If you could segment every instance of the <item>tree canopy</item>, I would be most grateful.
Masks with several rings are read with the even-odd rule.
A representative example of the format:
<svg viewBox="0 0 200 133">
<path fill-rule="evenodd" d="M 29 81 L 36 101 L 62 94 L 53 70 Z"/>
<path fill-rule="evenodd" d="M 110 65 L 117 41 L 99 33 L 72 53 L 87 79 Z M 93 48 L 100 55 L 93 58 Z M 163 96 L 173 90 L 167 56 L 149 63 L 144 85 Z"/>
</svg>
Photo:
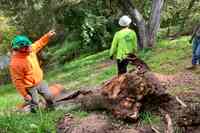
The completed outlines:
<svg viewBox="0 0 200 133">
<path fill-rule="evenodd" d="M 66 42 L 75 42 L 77 45 L 77 49 L 84 49 L 87 51 L 100 51 L 109 47 L 114 33 L 119 29 L 118 22 L 119 17 L 126 13 L 133 18 L 133 22 L 137 25 L 132 25 L 138 34 L 139 42 L 138 46 L 141 48 L 150 47 L 155 45 L 155 40 L 164 37 L 175 37 L 180 35 L 191 34 L 193 27 L 199 22 L 200 14 L 200 2 L 197 0 L 170 0 L 166 1 L 162 0 L 142 0 L 144 1 L 136 0 L 118 0 L 114 1 L 110 0 L 59 0 L 53 0 L 0 0 L 0 8 L 4 16 L 8 16 L 10 18 L 9 24 L 15 26 L 20 33 L 25 34 L 32 38 L 34 40 L 38 39 L 42 34 L 52 28 L 56 29 L 58 33 L 57 35 L 56 42 L 61 43 Z M 138 14 L 141 19 L 140 21 L 138 18 Z"/>
</svg>

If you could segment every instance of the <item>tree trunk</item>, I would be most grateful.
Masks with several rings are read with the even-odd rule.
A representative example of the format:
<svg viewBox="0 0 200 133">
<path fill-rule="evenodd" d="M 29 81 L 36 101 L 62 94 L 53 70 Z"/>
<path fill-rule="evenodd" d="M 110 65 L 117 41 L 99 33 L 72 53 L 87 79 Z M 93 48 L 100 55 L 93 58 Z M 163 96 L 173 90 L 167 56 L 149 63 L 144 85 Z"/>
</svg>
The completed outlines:
<svg viewBox="0 0 200 133">
<path fill-rule="evenodd" d="M 138 48 L 141 49 L 142 49 L 147 46 L 146 30 L 145 21 L 143 17 L 140 13 L 135 7 L 130 0 L 120 0 L 121 5 L 122 4 L 126 11 L 127 10 L 129 12 L 132 18 L 136 24 L 136 25 L 138 28 L 138 33 L 137 33 L 138 35 L 136 36 L 140 37 L 138 39 Z"/>
<path fill-rule="evenodd" d="M 163 6 L 164 0 L 153 0 L 152 7 L 151 15 L 150 18 L 148 28 L 148 47 L 153 47 L 155 43 L 157 33 L 160 27 L 160 21 L 161 11 Z"/>
</svg>

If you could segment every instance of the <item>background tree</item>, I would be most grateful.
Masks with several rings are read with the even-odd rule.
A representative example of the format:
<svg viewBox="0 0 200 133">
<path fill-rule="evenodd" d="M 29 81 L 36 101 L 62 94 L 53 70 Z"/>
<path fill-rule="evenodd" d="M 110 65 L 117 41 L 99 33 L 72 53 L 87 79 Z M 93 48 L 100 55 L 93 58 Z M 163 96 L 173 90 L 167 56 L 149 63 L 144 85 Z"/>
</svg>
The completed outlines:
<svg viewBox="0 0 200 133">
<path fill-rule="evenodd" d="M 152 0 L 151 5 L 151 9 L 147 9 L 147 12 L 150 14 L 147 17 L 148 20 L 145 20 L 143 16 L 136 7 L 136 4 L 132 4 L 134 3 L 130 0 L 119 0 L 119 1 L 130 15 L 131 15 L 135 22 L 138 29 L 139 43 L 138 45 L 140 49 L 147 47 L 153 47 L 155 43 L 156 35 L 160 27 L 160 21 L 161 11 L 163 6 L 164 0 Z M 144 8 L 145 6 L 144 1 L 142 7 Z"/>
<path fill-rule="evenodd" d="M 168 0 L 170 1 L 166 1 L 164 5 L 163 14 L 161 20 L 161 28 L 165 28 L 168 29 L 165 35 L 167 37 L 172 37 L 174 38 L 183 35 L 187 35 L 191 34 L 193 27 L 199 23 L 200 13 L 199 15 L 200 9 L 200 2 L 197 0 Z"/>
<path fill-rule="evenodd" d="M 198 23 L 200 16 L 200 2 L 197 0 L 169 0 L 164 2 L 164 0 L 121 0 L 116 1 L 108 0 L 59 0 L 0 0 L 0 10 L 3 10 L 3 15 L 11 18 L 9 24 L 17 28 L 18 31 L 29 36 L 34 40 L 38 39 L 42 34 L 52 28 L 56 29 L 58 34 L 53 43 L 61 43 L 58 45 L 50 45 L 44 50 L 46 55 L 47 59 L 51 59 L 55 62 L 63 63 L 76 57 L 83 53 L 90 53 L 104 50 L 110 47 L 113 35 L 119 28 L 118 23 L 118 19 L 124 14 L 129 14 L 133 19 L 136 25 L 131 25 L 137 33 L 139 39 L 138 44 L 139 48 L 153 47 L 156 43 L 156 38 L 171 37 L 181 35 L 190 34 L 194 26 Z"/>
</svg>

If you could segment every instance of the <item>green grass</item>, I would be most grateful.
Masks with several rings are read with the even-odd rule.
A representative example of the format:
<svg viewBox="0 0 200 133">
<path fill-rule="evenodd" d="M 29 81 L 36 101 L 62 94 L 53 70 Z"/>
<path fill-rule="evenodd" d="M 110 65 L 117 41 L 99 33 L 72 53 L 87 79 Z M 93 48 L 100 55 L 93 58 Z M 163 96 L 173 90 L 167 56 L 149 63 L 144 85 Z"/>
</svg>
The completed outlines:
<svg viewBox="0 0 200 133">
<path fill-rule="evenodd" d="M 35 114 L 18 113 L 13 111 L 17 104 L 19 104 L 23 102 L 22 98 L 17 93 L 13 86 L 9 85 L 0 86 L 0 95 L 1 93 L 0 102 L 0 132 L 11 133 L 43 133 L 48 131 L 55 132 L 55 124 L 59 117 L 63 116 L 64 112 L 67 113 L 71 113 L 75 116 L 82 118 L 88 115 L 88 112 L 83 111 L 79 109 L 74 109 L 69 107 L 65 107 L 68 109 L 60 109 L 55 111 L 49 112 L 42 110 Z M 75 89 L 92 87 L 101 85 L 103 81 L 107 80 L 117 73 L 116 66 L 115 62 L 111 62 L 109 58 L 109 50 L 108 50 L 86 57 L 81 57 L 77 59 L 63 65 L 58 66 L 50 71 L 46 72 L 45 78 L 50 84 L 58 82 L 64 85 L 66 89 Z M 142 51 L 138 54 L 143 60 L 149 64 L 153 71 L 157 72 L 166 73 L 172 74 L 183 70 L 186 64 L 190 64 L 191 52 L 191 44 L 188 43 L 188 37 L 183 37 L 176 40 L 165 40 L 159 41 L 155 49 L 151 50 Z M 140 116 L 142 119 L 143 123 L 149 123 L 149 119 L 153 123 L 160 122 L 158 117 L 148 113 L 144 113 Z"/>
<path fill-rule="evenodd" d="M 20 95 L 16 95 L 17 92 L 16 91 L 11 85 L 3 85 L 5 86 L 1 86 L 0 91 L 1 96 L 0 99 L 0 111 L 4 111 L 8 109 L 12 108 L 16 106 L 16 104 L 19 104 L 21 100 L 19 96 Z"/>
<path fill-rule="evenodd" d="M 169 93 L 174 96 L 176 96 L 178 94 L 186 92 L 191 92 L 194 90 L 190 87 L 192 86 L 180 85 L 176 87 L 175 87 L 172 89 L 168 90 L 168 94 Z"/>
<path fill-rule="evenodd" d="M 144 52 L 139 53 L 140 57 L 142 58 L 149 64 L 153 71 L 169 74 L 172 74 L 185 68 L 185 65 L 190 64 L 191 61 L 190 60 L 192 55 L 191 50 L 191 44 L 189 44 L 188 40 L 190 39 L 187 37 L 183 37 L 176 40 L 163 40 L 159 42 L 156 49 L 150 50 L 144 53 Z"/>
<path fill-rule="evenodd" d="M 158 116 L 151 114 L 153 113 L 147 112 L 141 112 L 139 117 L 142 124 L 146 125 L 147 124 L 151 124 L 149 125 L 155 124 L 159 124 L 161 122 L 161 118 Z"/>
<path fill-rule="evenodd" d="M 69 63 L 67 63 L 63 66 L 58 67 L 58 69 L 54 71 L 48 73 L 48 80 L 51 82 L 59 82 L 66 85 L 65 86 L 65 87 L 71 89 L 75 89 L 87 86 L 94 86 L 101 83 L 102 81 L 107 79 L 114 75 L 116 72 L 114 64 L 110 65 L 112 66 L 104 67 L 102 68 L 101 64 L 109 62 L 108 50 L 105 51 L 94 55 L 89 56 L 85 58 L 80 58 L 73 61 Z"/>
<path fill-rule="evenodd" d="M 59 111 L 60 112 L 56 111 L 57 112 L 42 112 L 35 114 L 14 113 L 9 113 L 5 112 L 3 116 L 1 116 L 0 123 L 0 128 L 1 132 L 10 133 L 16 132 L 17 133 L 41 133 L 49 131 L 54 132 L 55 132 L 55 123 L 58 118 L 58 116 L 60 116 L 63 114 Z"/>
</svg>

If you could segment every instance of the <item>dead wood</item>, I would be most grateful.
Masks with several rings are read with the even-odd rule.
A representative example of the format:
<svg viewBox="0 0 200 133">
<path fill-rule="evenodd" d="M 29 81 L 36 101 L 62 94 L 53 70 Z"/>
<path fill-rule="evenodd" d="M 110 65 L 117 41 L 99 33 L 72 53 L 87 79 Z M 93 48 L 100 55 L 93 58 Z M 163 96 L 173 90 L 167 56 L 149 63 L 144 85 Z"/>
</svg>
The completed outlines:
<svg viewBox="0 0 200 133">
<path fill-rule="evenodd" d="M 140 109 L 144 102 L 144 98 L 150 96 L 154 96 L 158 98 L 160 100 L 164 93 L 165 95 L 165 86 L 160 83 L 156 76 L 152 73 L 143 69 L 137 69 L 137 70 L 118 76 L 113 77 L 113 78 L 105 83 L 100 87 L 98 89 L 92 90 L 81 90 L 70 93 L 67 94 L 59 99 L 57 99 L 57 102 L 65 102 L 70 101 L 71 103 L 72 99 L 75 103 L 79 103 L 83 109 L 90 110 L 95 110 L 104 109 L 110 111 L 117 118 L 125 119 L 127 120 L 136 121 L 138 118 Z"/>
<path fill-rule="evenodd" d="M 145 70 L 150 70 L 150 67 L 142 60 L 135 55 L 133 54 L 129 54 L 127 58 L 128 60 L 131 64 L 136 66 L 137 68 Z"/>
<path fill-rule="evenodd" d="M 179 96 L 177 96 L 175 97 L 178 102 L 184 107 L 188 107 L 187 106 L 182 100 L 177 97 Z"/>
<path fill-rule="evenodd" d="M 165 133 L 174 133 L 172 120 L 169 114 L 166 114 L 165 117 L 166 124 L 166 128 Z"/>
<path fill-rule="evenodd" d="M 155 127 L 151 126 L 151 129 L 156 133 L 160 133 Z"/>
<path fill-rule="evenodd" d="M 200 128 L 200 103 L 195 103 L 188 106 L 188 107 L 183 109 L 179 111 L 177 115 L 178 115 L 177 119 L 178 117 L 177 124 L 181 127 L 190 127 L 197 126 L 197 127 L 199 126 Z"/>
</svg>

